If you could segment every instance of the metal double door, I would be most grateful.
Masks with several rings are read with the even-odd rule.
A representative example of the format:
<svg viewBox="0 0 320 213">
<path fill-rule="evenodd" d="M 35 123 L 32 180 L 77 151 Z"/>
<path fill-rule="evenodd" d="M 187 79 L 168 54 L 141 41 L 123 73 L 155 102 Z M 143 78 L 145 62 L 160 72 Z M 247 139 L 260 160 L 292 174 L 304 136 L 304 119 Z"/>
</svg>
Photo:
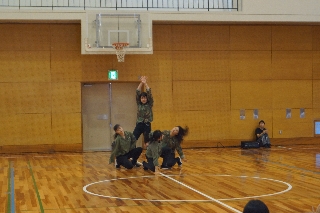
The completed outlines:
<svg viewBox="0 0 320 213">
<path fill-rule="evenodd" d="M 136 89 L 139 83 L 99 83 L 95 84 L 82 84 L 82 131 L 83 151 L 102 151 L 111 150 L 111 145 L 114 133 L 113 127 L 115 124 L 119 124 L 127 131 L 133 132 L 135 126 L 137 109 L 136 101 L 135 97 L 136 93 Z M 141 144 L 141 141 L 137 141 L 137 145 Z"/>
</svg>

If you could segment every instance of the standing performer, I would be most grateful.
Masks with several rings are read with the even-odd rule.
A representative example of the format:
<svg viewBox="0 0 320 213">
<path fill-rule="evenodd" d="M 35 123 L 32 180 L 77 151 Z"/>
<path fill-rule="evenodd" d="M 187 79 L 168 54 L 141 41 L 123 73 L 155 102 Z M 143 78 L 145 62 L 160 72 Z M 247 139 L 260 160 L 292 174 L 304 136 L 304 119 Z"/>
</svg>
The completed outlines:
<svg viewBox="0 0 320 213">
<path fill-rule="evenodd" d="M 165 169 L 169 169 L 175 165 L 177 163 L 180 168 L 182 165 L 182 160 L 186 161 L 184 154 L 181 147 L 181 144 L 184 138 L 188 133 L 189 128 L 187 127 L 183 128 L 180 126 L 176 126 L 171 130 L 164 130 L 163 133 L 162 145 L 163 144 L 162 152 L 161 156 L 164 157 L 163 162 L 161 168 Z M 179 155 L 179 157 L 175 157 L 175 151 L 177 151 Z M 170 157 L 165 157 L 168 156 Z"/>
<path fill-rule="evenodd" d="M 151 89 L 148 85 L 147 82 L 147 77 L 143 75 L 140 79 L 141 81 L 136 91 L 136 101 L 138 109 L 137 110 L 137 115 L 136 126 L 133 132 L 133 133 L 137 141 L 142 133 L 143 133 L 144 137 L 144 141 L 148 146 L 148 134 L 150 133 L 151 129 L 151 123 L 153 120 L 153 113 L 152 109 L 154 101 L 152 96 Z M 141 92 L 142 84 L 146 88 L 146 92 Z"/>
<path fill-rule="evenodd" d="M 114 127 L 115 134 L 114 138 L 115 138 L 114 148 L 112 150 L 111 155 L 109 161 L 109 163 L 114 163 L 115 161 L 115 157 L 117 163 L 116 168 L 120 168 L 120 166 L 122 166 L 128 169 L 132 169 L 134 166 L 138 167 L 141 165 L 137 164 L 137 160 L 140 156 L 142 152 L 142 148 L 140 147 L 136 147 L 136 140 L 134 136 L 131 132 L 124 131 L 122 127 L 118 124 L 117 123 Z"/>
</svg>

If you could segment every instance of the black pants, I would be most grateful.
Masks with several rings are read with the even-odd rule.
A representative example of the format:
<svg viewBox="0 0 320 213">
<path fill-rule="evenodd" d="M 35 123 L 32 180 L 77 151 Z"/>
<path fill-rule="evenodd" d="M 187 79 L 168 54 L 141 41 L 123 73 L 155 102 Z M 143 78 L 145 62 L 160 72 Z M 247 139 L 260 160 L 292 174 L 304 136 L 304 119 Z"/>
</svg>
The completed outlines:
<svg viewBox="0 0 320 213">
<path fill-rule="evenodd" d="M 124 167 L 128 169 L 131 169 L 136 165 L 137 161 L 137 160 L 140 156 L 142 152 L 142 148 L 140 147 L 138 147 L 133 149 L 124 155 L 116 156 L 117 164 Z M 128 160 L 131 158 L 132 158 L 132 161 Z"/>
<path fill-rule="evenodd" d="M 176 153 L 172 152 L 171 148 L 166 147 L 162 149 L 162 153 L 160 157 L 164 158 L 163 159 L 163 162 L 161 166 L 163 168 L 170 168 L 174 166 L 177 162 L 178 161 L 176 157 L 175 159 L 175 154 Z M 154 172 L 155 172 L 155 166 L 153 162 L 153 158 L 148 158 L 146 155 L 147 163 L 144 163 L 144 167 Z"/>
<path fill-rule="evenodd" d="M 144 163 L 144 167 L 154 172 L 155 172 L 155 166 L 153 162 L 153 158 L 148 158 L 146 155 L 147 163 Z"/>
<path fill-rule="evenodd" d="M 149 142 L 149 134 L 151 131 L 151 124 L 150 122 L 144 123 L 140 122 L 142 123 L 137 123 L 135 128 L 133 132 L 133 134 L 135 137 L 137 141 L 142 133 L 144 136 L 144 141 L 145 143 Z"/>
<path fill-rule="evenodd" d="M 162 152 L 161 156 L 163 159 L 162 167 L 165 168 L 173 167 L 178 161 L 177 157 L 176 159 L 175 157 L 175 153 L 173 149 L 172 151 L 172 149 L 168 147 L 164 147 L 163 149 L 162 147 Z"/>
</svg>

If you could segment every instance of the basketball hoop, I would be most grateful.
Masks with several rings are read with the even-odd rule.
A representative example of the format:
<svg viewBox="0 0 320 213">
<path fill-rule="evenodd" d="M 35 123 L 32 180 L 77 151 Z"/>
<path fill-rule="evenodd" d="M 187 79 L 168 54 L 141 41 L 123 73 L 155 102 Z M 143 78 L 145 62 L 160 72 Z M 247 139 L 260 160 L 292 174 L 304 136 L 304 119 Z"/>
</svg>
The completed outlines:
<svg viewBox="0 0 320 213">
<path fill-rule="evenodd" d="M 113 43 L 112 45 L 115 50 L 116 50 L 116 54 L 117 56 L 118 62 L 124 62 L 124 60 L 126 49 L 129 45 L 129 43 L 121 42 L 117 42 L 119 43 Z"/>
</svg>

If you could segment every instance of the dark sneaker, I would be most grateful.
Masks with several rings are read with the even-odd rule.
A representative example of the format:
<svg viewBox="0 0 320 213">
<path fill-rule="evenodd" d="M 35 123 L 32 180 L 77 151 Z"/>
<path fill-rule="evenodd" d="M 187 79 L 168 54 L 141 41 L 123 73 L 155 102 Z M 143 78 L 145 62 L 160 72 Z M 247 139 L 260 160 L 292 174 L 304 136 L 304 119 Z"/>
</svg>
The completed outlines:
<svg viewBox="0 0 320 213">
<path fill-rule="evenodd" d="M 117 160 L 115 160 L 115 168 L 120 168 L 120 166 L 121 165 L 117 164 Z"/>
<path fill-rule="evenodd" d="M 140 167 L 141 165 L 141 163 L 137 163 L 136 162 L 135 167 Z"/>
<path fill-rule="evenodd" d="M 180 157 L 175 158 L 177 159 L 177 163 L 179 167 L 182 167 L 182 162 Z"/>
<path fill-rule="evenodd" d="M 147 165 L 148 164 L 144 161 L 141 163 L 143 164 L 143 168 L 144 170 L 148 170 Z"/>
<path fill-rule="evenodd" d="M 171 167 L 166 166 L 162 165 L 161 168 L 162 169 L 171 169 Z"/>
</svg>

